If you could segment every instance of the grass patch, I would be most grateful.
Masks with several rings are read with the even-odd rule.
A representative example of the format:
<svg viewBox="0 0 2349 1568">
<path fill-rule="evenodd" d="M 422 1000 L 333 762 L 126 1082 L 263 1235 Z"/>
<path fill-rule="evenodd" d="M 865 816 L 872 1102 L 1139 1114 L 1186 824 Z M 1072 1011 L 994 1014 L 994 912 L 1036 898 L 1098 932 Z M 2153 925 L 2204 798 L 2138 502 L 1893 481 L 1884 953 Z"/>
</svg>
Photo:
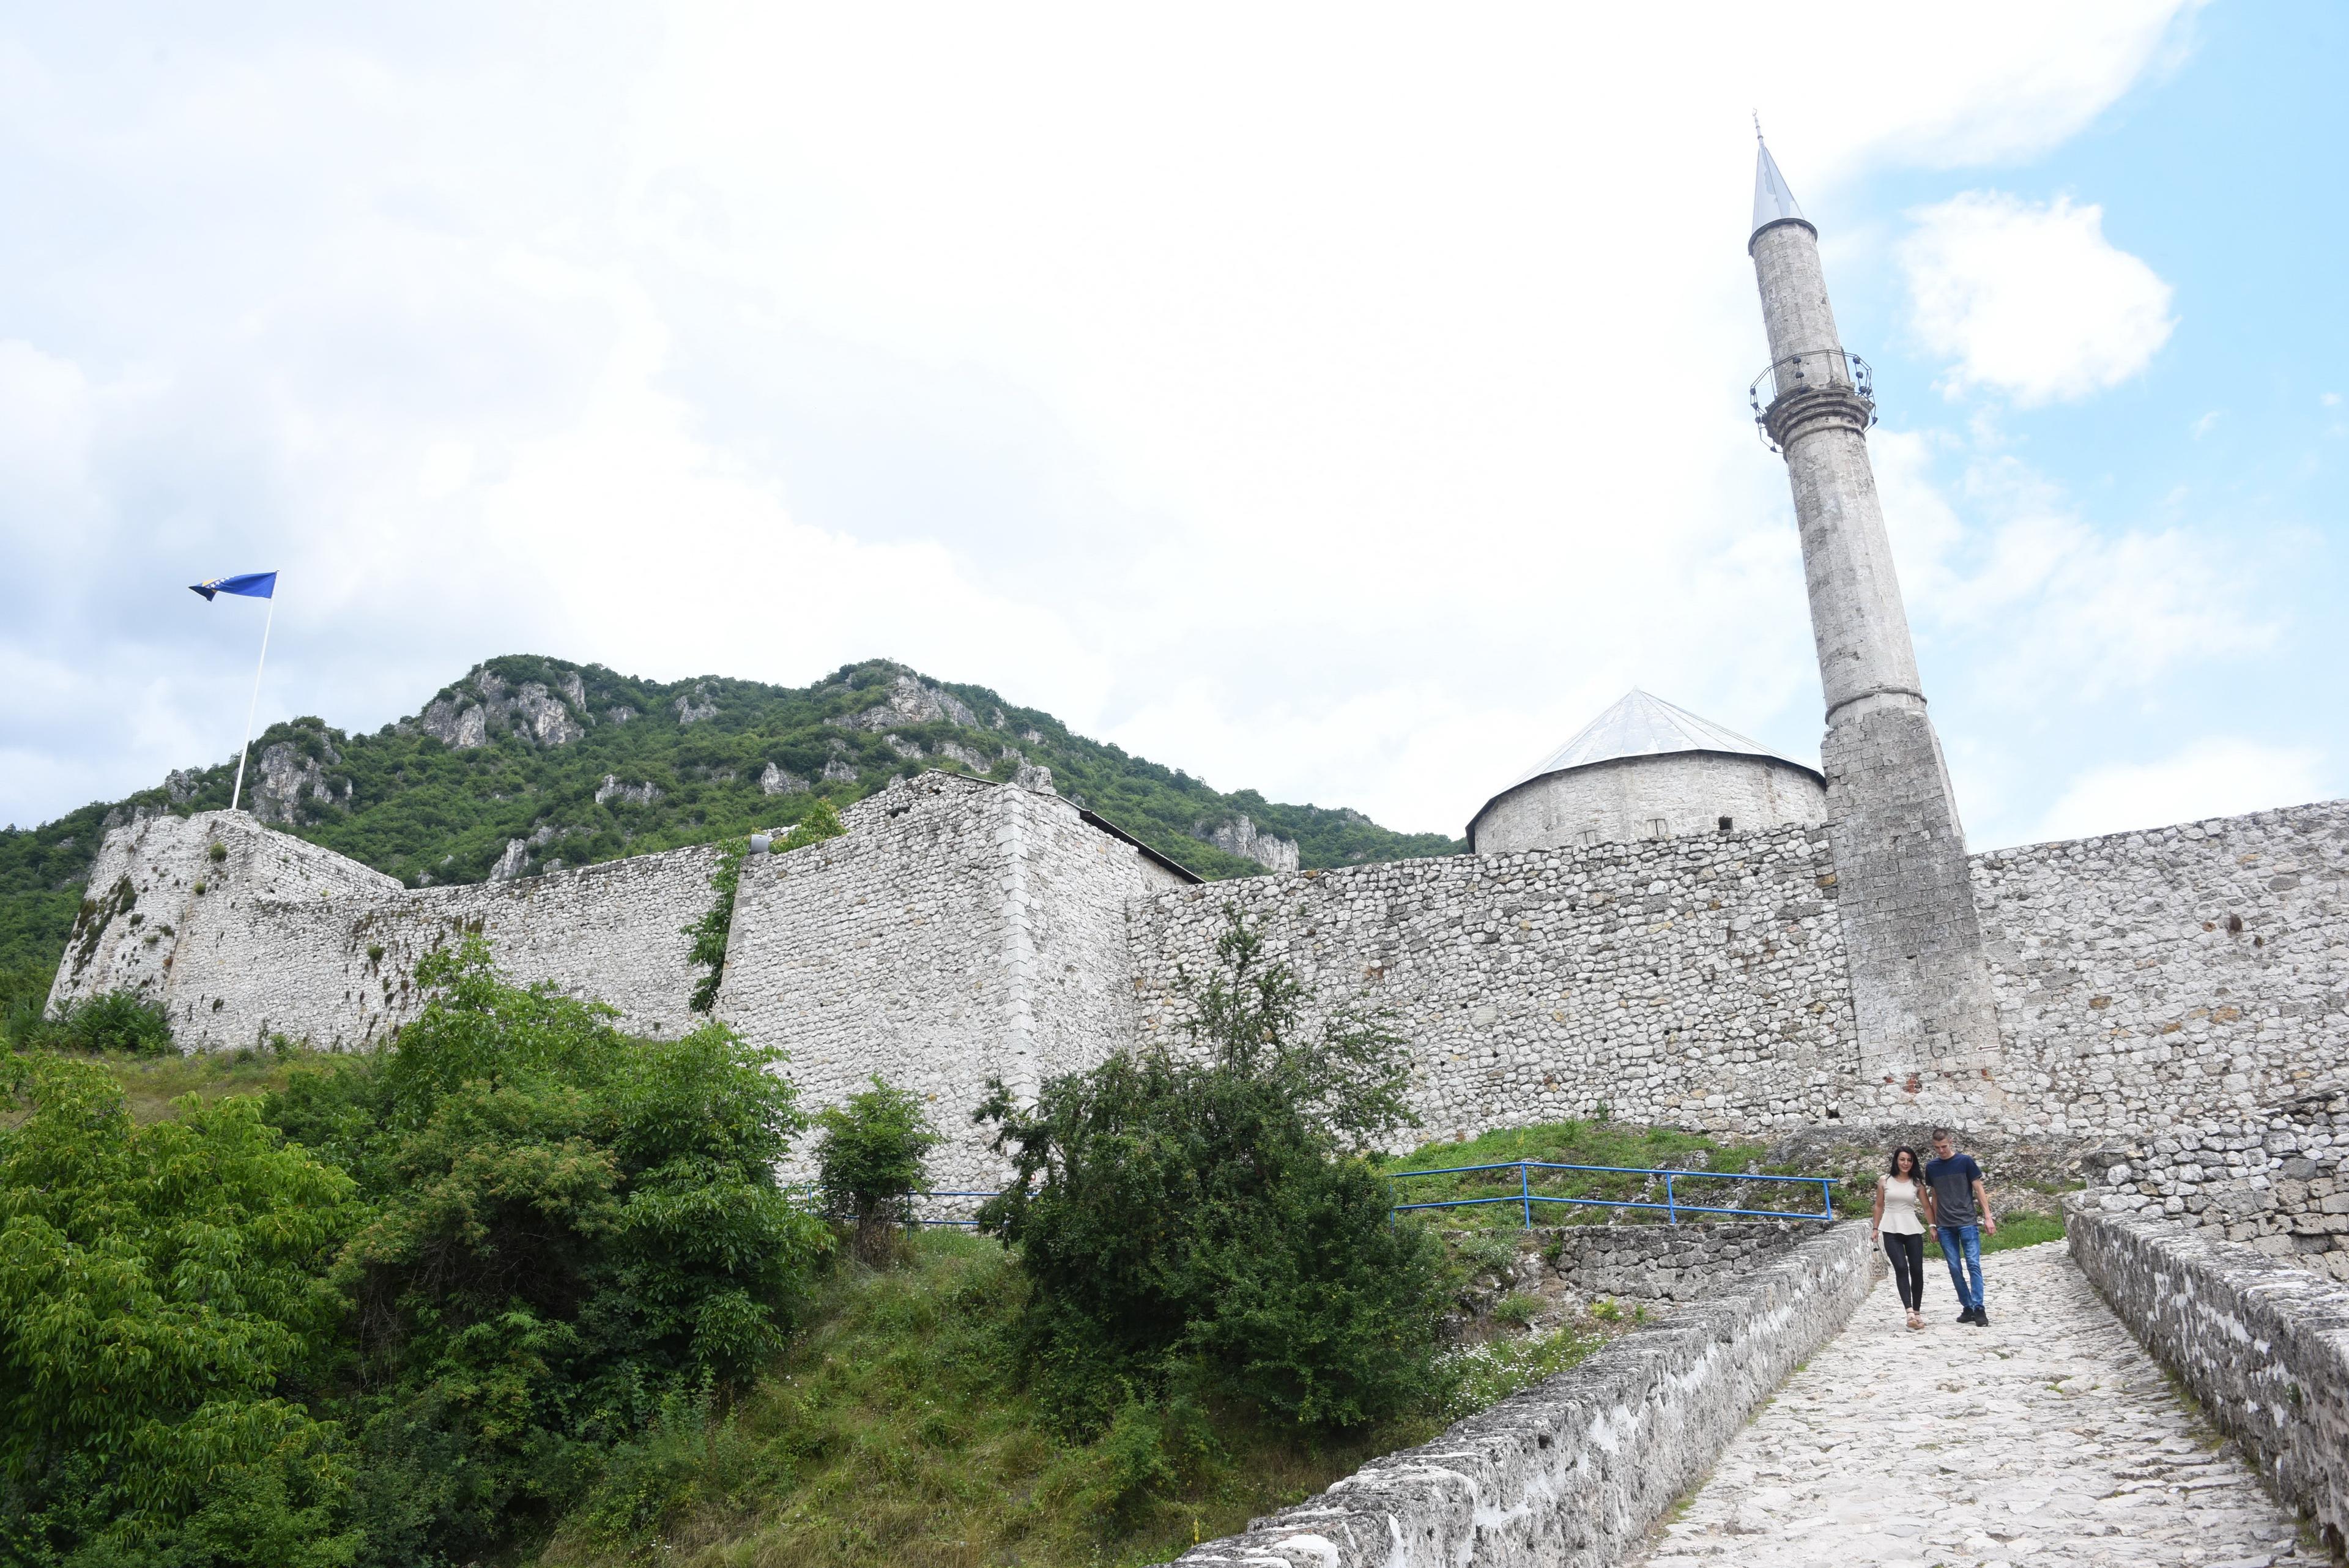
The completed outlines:
<svg viewBox="0 0 2349 1568">
<path fill-rule="evenodd" d="M 1526 1160 L 1636 1169 L 1674 1168 L 1673 1201 L 1798 1215 L 1818 1211 L 1816 1186 L 1738 1180 L 1748 1174 L 1808 1176 L 1837 1173 L 1765 1163 L 1762 1143 L 1720 1139 L 1679 1129 L 1598 1121 L 1569 1121 L 1494 1131 L 1469 1141 L 1433 1143 L 1381 1162 L 1388 1173 Z M 1633 1175 L 1534 1171 L 1529 1187 L 1537 1198 L 1611 1199 L 1663 1204 L 1663 1179 Z M 1512 1198 L 1521 1190 L 1517 1171 L 1509 1170 L 1472 1175 L 1422 1177 L 1392 1183 L 1399 1203 Z M 1664 1210 L 1535 1203 L 1536 1225 L 1667 1222 Z M 1520 1228 L 1525 1213 L 1519 1202 L 1497 1201 L 1471 1208 L 1429 1210 L 1444 1227 Z M 1874 1191 L 1846 1181 L 1834 1189 L 1837 1212 L 1846 1215 L 1868 1213 Z"/>
<path fill-rule="evenodd" d="M 1981 1251 L 1985 1255 L 2063 1239 L 2066 1232 L 2061 1215 L 2013 1214 L 2002 1220 L 1997 1232 L 1981 1235 Z M 1934 1260 L 1941 1260 L 1943 1255 L 1935 1236 L 1929 1231 L 1925 1253 Z"/>
<path fill-rule="evenodd" d="M 1099 1568 L 1165 1562 L 1194 1542 L 1243 1530 L 1250 1518 L 1308 1498 L 1378 1454 L 1430 1438 L 1451 1416 L 1564 1369 L 1597 1343 L 1565 1334 L 1464 1353 L 1453 1397 L 1423 1415 L 1320 1445 L 1226 1409 L 1126 1417 L 1090 1445 L 1056 1442 L 1016 1379 L 1012 1334 L 1025 1282 L 995 1241 L 935 1231 L 912 1238 L 904 1266 L 883 1272 L 850 1264 L 833 1278 L 794 1348 L 727 1413 L 686 1411 L 616 1457 L 602 1486 L 560 1529 L 540 1561 L 564 1565 L 787 1563 L 812 1568 L 970 1568 L 1015 1563 L 1032 1568 Z"/>
<path fill-rule="evenodd" d="M 122 1086 L 133 1121 L 143 1126 L 176 1116 L 172 1101 L 192 1093 L 209 1101 L 232 1096 L 258 1094 L 283 1088 L 297 1064 L 320 1054 L 303 1047 L 292 1046 L 137 1057 L 117 1053 L 93 1054 L 60 1053 L 97 1064 Z"/>
</svg>

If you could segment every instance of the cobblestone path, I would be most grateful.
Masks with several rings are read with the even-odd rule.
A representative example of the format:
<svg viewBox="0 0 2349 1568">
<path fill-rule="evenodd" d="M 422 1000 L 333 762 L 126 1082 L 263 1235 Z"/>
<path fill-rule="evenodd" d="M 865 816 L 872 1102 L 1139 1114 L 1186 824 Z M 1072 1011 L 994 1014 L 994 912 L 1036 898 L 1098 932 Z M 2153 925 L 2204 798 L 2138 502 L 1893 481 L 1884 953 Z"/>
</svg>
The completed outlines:
<svg viewBox="0 0 2349 1568">
<path fill-rule="evenodd" d="M 2057 1242 L 1994 1254 L 1983 1262 L 1992 1327 L 1959 1325 L 1944 1265 L 1929 1257 L 1927 1329 L 1907 1330 L 1892 1280 L 1885 1278 L 1849 1326 L 1806 1366 L 1733 1441 L 1687 1510 L 1638 1561 L 1653 1568 L 1700 1562 L 1754 1568 L 2025 1568 L 2029 1565 L 2321 1565 L 2323 1552 L 2299 1546 L 2296 1525 L 2234 1452 L 2219 1449 Z"/>
</svg>

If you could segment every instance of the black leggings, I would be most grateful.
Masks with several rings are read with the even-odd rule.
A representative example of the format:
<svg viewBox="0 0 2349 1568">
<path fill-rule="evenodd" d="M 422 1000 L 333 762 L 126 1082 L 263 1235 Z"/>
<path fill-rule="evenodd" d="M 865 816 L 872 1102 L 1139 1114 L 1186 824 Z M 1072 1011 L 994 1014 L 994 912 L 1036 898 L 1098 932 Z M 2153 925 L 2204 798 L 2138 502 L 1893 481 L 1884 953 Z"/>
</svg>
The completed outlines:
<svg viewBox="0 0 2349 1568">
<path fill-rule="evenodd" d="M 1882 1235 L 1883 1249 L 1890 1262 L 1904 1307 L 1912 1312 L 1920 1309 L 1922 1304 L 1922 1263 L 1924 1237 L 1920 1234 L 1901 1234 L 1887 1232 Z"/>
</svg>

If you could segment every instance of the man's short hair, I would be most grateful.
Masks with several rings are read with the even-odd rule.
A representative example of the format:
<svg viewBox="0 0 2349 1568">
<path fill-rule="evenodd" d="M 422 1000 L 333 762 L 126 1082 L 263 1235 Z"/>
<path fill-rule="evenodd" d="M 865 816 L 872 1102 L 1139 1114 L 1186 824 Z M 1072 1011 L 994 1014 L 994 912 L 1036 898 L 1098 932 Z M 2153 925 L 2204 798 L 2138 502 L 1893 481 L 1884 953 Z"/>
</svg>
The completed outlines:
<svg viewBox="0 0 2349 1568">
<path fill-rule="evenodd" d="M 1949 1127 L 1937 1127 L 1931 1130 L 1930 1138 L 1936 1141 L 1953 1138 L 1953 1134 Z"/>
</svg>

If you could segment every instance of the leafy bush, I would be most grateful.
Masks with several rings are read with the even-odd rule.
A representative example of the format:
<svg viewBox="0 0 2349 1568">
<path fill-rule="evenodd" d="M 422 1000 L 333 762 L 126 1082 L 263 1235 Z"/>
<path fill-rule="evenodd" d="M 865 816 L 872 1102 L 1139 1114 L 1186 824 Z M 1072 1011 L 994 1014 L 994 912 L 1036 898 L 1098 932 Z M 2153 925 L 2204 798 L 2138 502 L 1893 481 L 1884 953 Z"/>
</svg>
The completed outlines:
<svg viewBox="0 0 2349 1568">
<path fill-rule="evenodd" d="M 1522 1328 L 1528 1324 L 1545 1310 L 1547 1304 L 1540 1297 L 1524 1293 L 1512 1293 L 1502 1297 L 1494 1306 L 1492 1315 L 1496 1321 Z"/>
<path fill-rule="evenodd" d="M 853 1228 L 857 1251 L 867 1262 L 886 1262 L 896 1229 L 911 1220 L 909 1195 L 924 1183 L 924 1160 L 940 1138 L 927 1119 L 919 1096 L 891 1086 L 875 1075 L 872 1088 L 851 1096 L 843 1105 L 827 1108 L 817 1118 L 823 1132 L 817 1147 L 818 1183 L 828 1212 L 833 1219 Z"/>
<path fill-rule="evenodd" d="M 389 1054 L 300 1074 L 268 1107 L 271 1121 L 348 1171 L 376 1211 L 343 1251 L 334 1278 L 354 1301 L 357 1360 L 347 1409 L 364 1462 L 357 1492 L 371 1560 L 477 1557 L 545 1522 L 595 1479 L 606 1449 L 643 1430 L 680 1397 L 707 1386 L 723 1393 L 782 1345 L 789 1312 L 830 1242 L 822 1222 L 790 1203 L 773 1173 L 804 1124 L 774 1051 L 750 1046 L 715 1023 L 678 1040 L 629 1040 L 612 1028 L 608 1008 L 503 982 L 479 938 L 426 958 L 417 978 L 440 992 Z"/>
<path fill-rule="evenodd" d="M 982 1210 L 982 1225 L 1017 1247 L 1031 1289 L 1022 1321 L 1023 1362 L 1041 1404 L 1065 1430 L 1097 1432 L 1132 1400 L 1156 1401 L 1179 1382 L 1239 1399 L 1299 1428 L 1353 1428 L 1424 1400 L 1434 1381 L 1435 1329 L 1444 1301 L 1438 1246 L 1420 1227 L 1391 1224 L 1387 1191 L 1359 1152 L 1407 1118 L 1401 1041 L 1376 1020 L 1342 1011 L 1318 1031 L 1303 1027 L 1305 992 L 1286 966 L 1267 961 L 1260 935 L 1235 913 L 1217 947 L 1216 971 L 1204 990 L 1185 980 L 1193 1010 L 1189 1051 L 1119 1054 L 1091 1072 L 1051 1079 L 1032 1108 L 1018 1106 L 999 1083 L 982 1111 L 1017 1169 L 1007 1191 Z"/>
<path fill-rule="evenodd" d="M 173 1050 L 172 1033 L 163 1009 L 129 991 L 102 992 L 66 1004 L 52 1016 L 43 1017 L 37 1013 L 11 1026 L 12 1038 L 20 1048 L 90 1052 L 118 1052 L 135 1055 L 160 1056 Z"/>
<path fill-rule="evenodd" d="M 338 1429 L 302 1403 L 330 1373 L 343 1303 L 326 1277 L 335 1250 L 361 1217 L 351 1179 L 280 1141 L 260 1120 L 254 1101 L 185 1102 L 177 1120 L 134 1127 L 119 1088 L 97 1065 L 57 1058 L 17 1057 L 12 1095 L 30 1114 L 0 1137 L 0 1554 L 11 1562 L 329 1565 L 347 1563 L 357 1541 L 350 1524 L 351 1454 Z"/>
</svg>

